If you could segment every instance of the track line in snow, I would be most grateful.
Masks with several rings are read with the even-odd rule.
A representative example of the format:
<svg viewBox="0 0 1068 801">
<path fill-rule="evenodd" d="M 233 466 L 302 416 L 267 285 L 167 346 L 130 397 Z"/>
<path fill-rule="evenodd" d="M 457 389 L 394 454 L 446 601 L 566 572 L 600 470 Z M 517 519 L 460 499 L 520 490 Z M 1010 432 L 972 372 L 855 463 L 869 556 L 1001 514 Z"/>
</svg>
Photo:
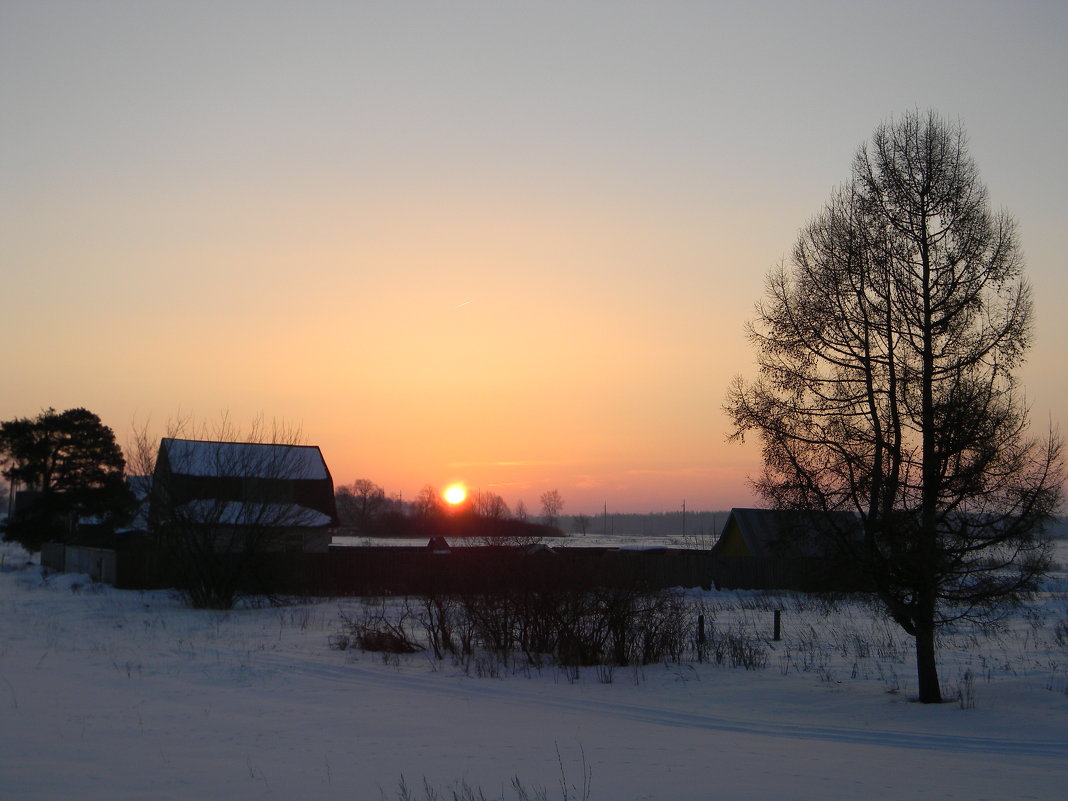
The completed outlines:
<svg viewBox="0 0 1068 801">
<path fill-rule="evenodd" d="M 367 686 L 369 691 L 387 686 L 410 693 L 445 694 L 462 699 L 474 695 L 521 707 L 553 708 L 570 714 L 598 716 L 673 727 L 766 737 L 793 738 L 963 754 L 977 753 L 1063 759 L 1068 753 L 1068 740 L 1036 741 L 882 729 L 863 729 L 855 727 L 755 721 L 664 709 L 625 702 L 553 696 L 539 691 L 544 685 L 536 685 L 529 690 L 518 683 L 488 679 L 472 679 L 446 674 L 411 675 L 356 663 L 334 665 L 315 662 L 296 664 L 282 655 L 260 655 L 258 661 L 281 673 L 342 683 L 350 690 L 354 684 Z"/>
</svg>

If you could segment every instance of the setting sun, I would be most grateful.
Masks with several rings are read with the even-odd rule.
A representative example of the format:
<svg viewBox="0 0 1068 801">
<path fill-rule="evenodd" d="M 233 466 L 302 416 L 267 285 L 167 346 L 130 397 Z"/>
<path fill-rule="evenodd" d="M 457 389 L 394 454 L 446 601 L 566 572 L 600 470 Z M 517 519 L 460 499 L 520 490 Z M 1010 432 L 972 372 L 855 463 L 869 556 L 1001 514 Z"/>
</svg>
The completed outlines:
<svg viewBox="0 0 1068 801">
<path fill-rule="evenodd" d="M 450 505 L 459 505 L 466 499 L 467 495 L 466 489 L 461 485 L 456 484 L 447 488 L 444 493 L 444 498 Z"/>
</svg>

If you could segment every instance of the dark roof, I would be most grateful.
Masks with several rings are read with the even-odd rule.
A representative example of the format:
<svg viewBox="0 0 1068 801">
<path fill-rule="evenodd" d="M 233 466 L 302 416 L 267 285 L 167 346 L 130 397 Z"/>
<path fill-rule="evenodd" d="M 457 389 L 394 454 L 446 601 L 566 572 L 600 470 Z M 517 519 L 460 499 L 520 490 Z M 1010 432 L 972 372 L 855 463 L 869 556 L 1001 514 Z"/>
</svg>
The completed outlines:
<svg viewBox="0 0 1068 801">
<path fill-rule="evenodd" d="M 154 480 L 162 491 L 152 495 L 153 515 L 159 517 L 167 507 L 172 514 L 181 511 L 187 521 L 233 526 L 270 525 L 277 527 L 318 527 L 337 524 L 337 517 L 332 478 L 318 446 L 223 442 L 165 438 L 161 441 Z"/>
<path fill-rule="evenodd" d="M 799 510 L 785 510 L 742 508 L 733 508 L 724 527 L 724 533 L 729 530 L 732 518 L 749 552 L 754 556 L 762 558 L 780 556 L 823 557 L 834 551 L 835 538 L 846 532 L 858 532 L 860 520 L 855 514 L 847 512 L 836 512 L 824 513 Z"/>
<path fill-rule="evenodd" d="M 160 459 L 165 459 L 173 474 L 207 477 L 237 477 L 297 480 L 320 480 L 329 478 L 329 472 L 318 446 L 309 446 L 257 443 L 218 442 L 169 438 L 164 438 L 161 443 Z"/>
</svg>

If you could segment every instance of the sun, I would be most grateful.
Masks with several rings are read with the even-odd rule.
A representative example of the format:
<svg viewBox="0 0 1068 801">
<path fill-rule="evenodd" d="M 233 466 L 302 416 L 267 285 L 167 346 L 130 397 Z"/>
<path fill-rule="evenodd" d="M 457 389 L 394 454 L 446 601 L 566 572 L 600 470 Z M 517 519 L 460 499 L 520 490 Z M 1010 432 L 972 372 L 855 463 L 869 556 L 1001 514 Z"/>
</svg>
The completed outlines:
<svg viewBox="0 0 1068 801">
<path fill-rule="evenodd" d="M 443 496 L 446 502 L 454 506 L 463 503 L 467 496 L 467 491 L 461 484 L 455 484 L 448 487 L 444 492 Z"/>
</svg>

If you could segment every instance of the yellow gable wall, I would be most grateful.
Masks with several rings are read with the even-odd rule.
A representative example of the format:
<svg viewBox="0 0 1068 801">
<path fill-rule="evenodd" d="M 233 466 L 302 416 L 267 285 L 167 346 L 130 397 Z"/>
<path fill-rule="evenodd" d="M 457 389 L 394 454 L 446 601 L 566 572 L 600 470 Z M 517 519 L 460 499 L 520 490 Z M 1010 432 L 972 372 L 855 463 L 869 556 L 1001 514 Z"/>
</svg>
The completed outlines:
<svg viewBox="0 0 1068 801">
<path fill-rule="evenodd" d="M 746 545 L 736 521 L 732 517 L 721 536 L 719 554 L 722 556 L 752 556 L 752 554 Z"/>
</svg>

